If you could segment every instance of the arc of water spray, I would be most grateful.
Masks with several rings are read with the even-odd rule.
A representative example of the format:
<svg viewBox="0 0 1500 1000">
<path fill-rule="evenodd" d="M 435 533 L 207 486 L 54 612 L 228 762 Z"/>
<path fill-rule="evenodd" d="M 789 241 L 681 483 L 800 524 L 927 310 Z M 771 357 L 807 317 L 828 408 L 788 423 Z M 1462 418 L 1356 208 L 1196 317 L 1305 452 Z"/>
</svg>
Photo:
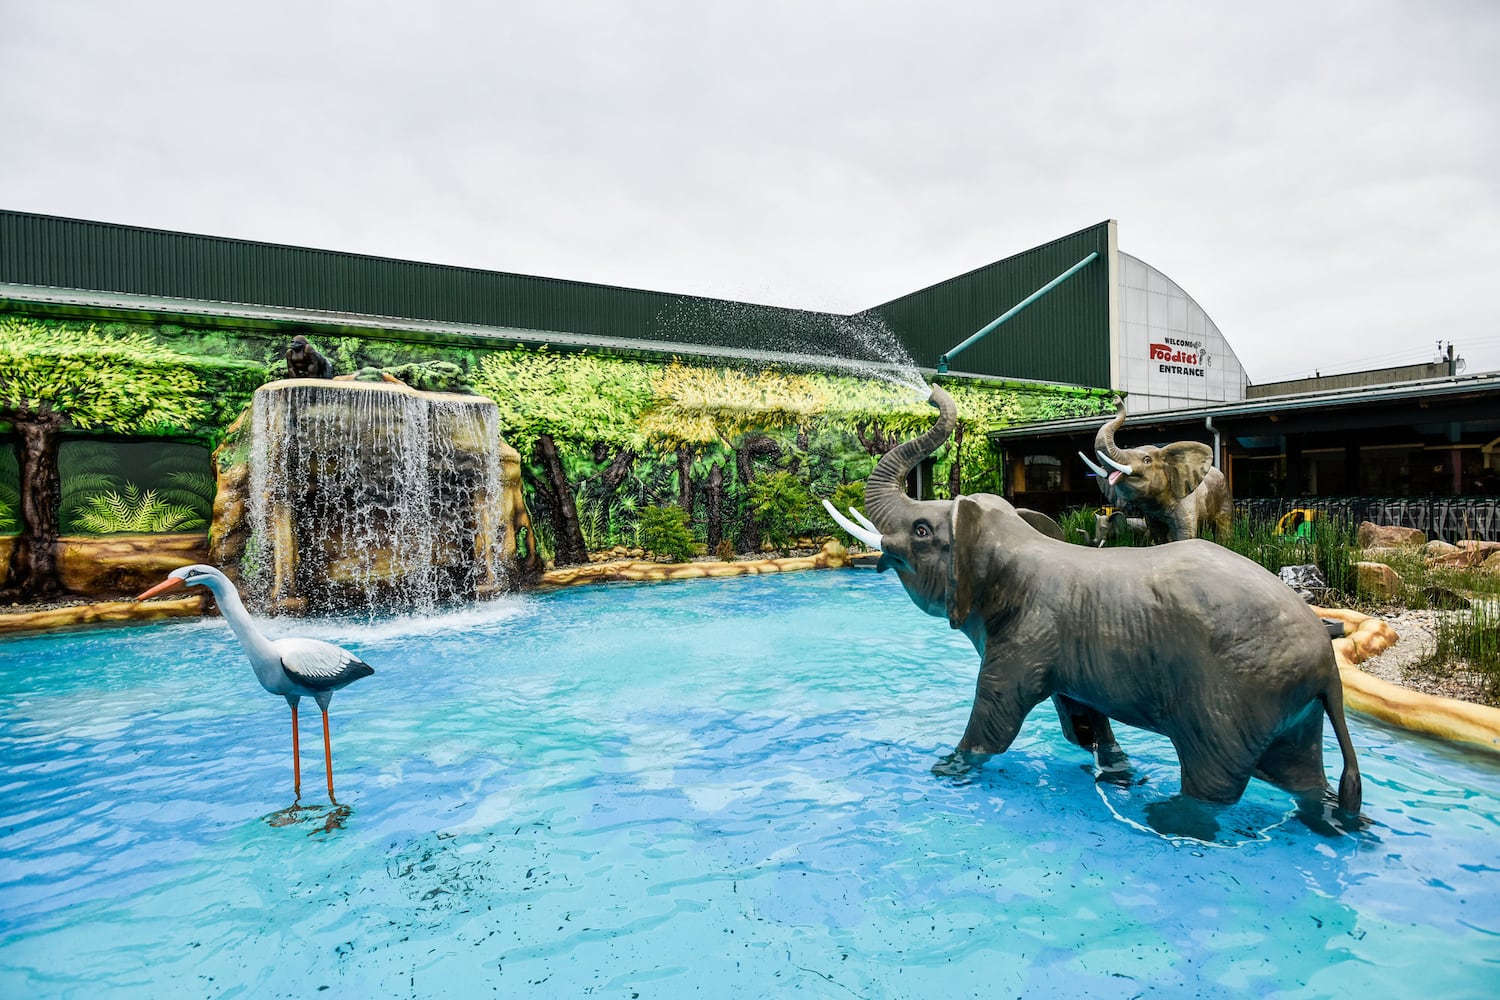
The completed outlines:
<svg viewBox="0 0 1500 1000">
<path fill-rule="evenodd" d="M 876 551 L 881 551 L 881 532 L 858 511 L 851 507 L 849 513 L 861 523 L 856 523 L 843 515 L 825 498 L 821 502 L 841 528 L 870 548 Z"/>
</svg>

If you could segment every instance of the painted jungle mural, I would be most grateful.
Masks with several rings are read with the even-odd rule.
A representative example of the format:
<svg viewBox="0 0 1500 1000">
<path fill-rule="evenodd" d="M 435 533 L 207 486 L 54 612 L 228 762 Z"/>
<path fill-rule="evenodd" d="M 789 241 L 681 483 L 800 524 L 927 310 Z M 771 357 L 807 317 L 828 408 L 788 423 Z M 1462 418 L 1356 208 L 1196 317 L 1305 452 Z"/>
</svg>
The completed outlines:
<svg viewBox="0 0 1500 1000">
<path fill-rule="evenodd" d="M 0 533 L 15 534 L 2 596 L 28 598 L 58 592 L 53 546 L 60 535 L 205 531 L 213 501 L 213 452 L 260 385 L 288 376 L 288 346 L 300 332 L 338 378 L 397 381 L 428 391 L 482 393 L 498 403 L 502 436 L 522 455 L 523 484 L 541 555 L 558 565 L 576 564 L 613 545 L 637 546 L 664 557 L 791 550 L 800 539 L 827 531 L 817 498 L 857 506 L 863 479 L 892 444 L 930 422 L 930 406 L 911 389 L 872 379 L 789 370 L 625 358 L 497 343 L 495 349 L 286 330 L 197 329 L 167 324 L 92 323 L 10 314 L 0 321 Z M 950 384 L 960 417 L 952 440 L 933 456 L 930 491 L 937 496 L 1001 488 L 999 459 L 983 432 L 1012 422 L 1106 413 L 1110 400 L 1104 392 L 1039 386 Z"/>
</svg>

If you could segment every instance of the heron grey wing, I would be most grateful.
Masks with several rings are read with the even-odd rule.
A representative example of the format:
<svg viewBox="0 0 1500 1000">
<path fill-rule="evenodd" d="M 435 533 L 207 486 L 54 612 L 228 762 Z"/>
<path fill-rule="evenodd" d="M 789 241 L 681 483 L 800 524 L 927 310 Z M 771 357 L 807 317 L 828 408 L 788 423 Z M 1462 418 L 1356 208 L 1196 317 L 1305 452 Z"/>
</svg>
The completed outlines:
<svg viewBox="0 0 1500 1000">
<path fill-rule="evenodd" d="M 285 672 L 295 683 L 312 690 L 333 689 L 374 673 L 373 669 L 353 654 L 335 645 L 320 640 L 304 638 L 287 638 L 274 642 Z"/>
</svg>

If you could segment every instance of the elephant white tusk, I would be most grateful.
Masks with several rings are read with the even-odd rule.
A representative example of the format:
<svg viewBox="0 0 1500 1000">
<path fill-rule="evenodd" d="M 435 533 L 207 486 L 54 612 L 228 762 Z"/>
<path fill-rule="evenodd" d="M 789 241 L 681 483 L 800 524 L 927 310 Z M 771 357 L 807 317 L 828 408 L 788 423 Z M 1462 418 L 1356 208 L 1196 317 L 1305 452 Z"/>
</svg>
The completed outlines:
<svg viewBox="0 0 1500 1000">
<path fill-rule="evenodd" d="M 868 530 L 863 526 L 852 521 L 841 514 L 827 499 L 822 499 L 823 505 L 841 528 L 870 548 L 877 551 L 881 550 L 881 534 L 877 531 Z"/>
<path fill-rule="evenodd" d="M 881 530 L 875 525 L 860 511 L 854 507 L 850 507 L 849 512 L 853 518 L 870 531 L 879 534 Z"/>
<path fill-rule="evenodd" d="M 1098 477 L 1108 479 L 1108 472 L 1102 467 L 1089 459 L 1081 450 L 1078 454 L 1080 458 L 1090 470 L 1094 472 Z"/>
<path fill-rule="evenodd" d="M 1122 474 L 1128 476 L 1133 474 L 1132 466 L 1124 465 L 1115 461 L 1101 451 L 1098 454 L 1101 460 Z"/>
</svg>

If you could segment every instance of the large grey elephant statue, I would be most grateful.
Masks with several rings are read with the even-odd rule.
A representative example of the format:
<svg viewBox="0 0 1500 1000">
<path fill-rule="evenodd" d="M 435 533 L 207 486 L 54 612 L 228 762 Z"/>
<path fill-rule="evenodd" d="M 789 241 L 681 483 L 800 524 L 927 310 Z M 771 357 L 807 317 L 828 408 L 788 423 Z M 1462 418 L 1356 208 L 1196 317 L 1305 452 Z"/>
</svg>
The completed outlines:
<svg viewBox="0 0 1500 1000">
<path fill-rule="evenodd" d="M 965 633 L 981 656 L 972 713 L 955 755 L 963 767 L 1008 749 L 1030 710 L 1051 696 L 1070 742 L 1095 750 L 1104 769 L 1118 768 L 1122 760 L 1109 720 L 1167 735 L 1179 756 L 1183 794 L 1206 803 L 1233 803 L 1256 775 L 1298 795 L 1305 804 L 1320 803 L 1328 784 L 1323 765 L 1323 716 L 1330 718 L 1344 762 L 1337 797 L 1339 809 L 1357 815 L 1362 797 L 1360 773 L 1344 717 L 1340 677 L 1326 629 L 1309 607 L 1276 577 L 1252 561 L 1203 539 L 1147 548 L 1093 548 L 1066 543 L 1032 528 L 1005 499 L 987 493 L 926 502 L 910 499 L 902 488 L 907 473 L 947 439 L 957 420 L 954 401 L 938 386 L 930 394 L 941 415 L 932 429 L 884 454 L 865 484 L 866 511 L 850 520 L 825 503 L 843 528 L 882 552 L 879 570 L 894 570 L 916 606 Z"/>
<path fill-rule="evenodd" d="M 1117 446 L 1114 436 L 1127 417 L 1123 401 L 1116 415 L 1096 432 L 1095 447 L 1098 464 L 1080 452 L 1080 457 L 1098 477 L 1099 488 L 1111 505 L 1134 507 L 1144 518 L 1153 541 L 1162 542 L 1196 538 L 1201 526 L 1211 526 L 1220 540 L 1228 533 L 1232 519 L 1232 505 L 1227 482 L 1222 472 L 1213 465 L 1213 451 L 1208 445 L 1192 441 L 1176 442 L 1162 447 L 1148 446 L 1125 450 Z"/>
</svg>

